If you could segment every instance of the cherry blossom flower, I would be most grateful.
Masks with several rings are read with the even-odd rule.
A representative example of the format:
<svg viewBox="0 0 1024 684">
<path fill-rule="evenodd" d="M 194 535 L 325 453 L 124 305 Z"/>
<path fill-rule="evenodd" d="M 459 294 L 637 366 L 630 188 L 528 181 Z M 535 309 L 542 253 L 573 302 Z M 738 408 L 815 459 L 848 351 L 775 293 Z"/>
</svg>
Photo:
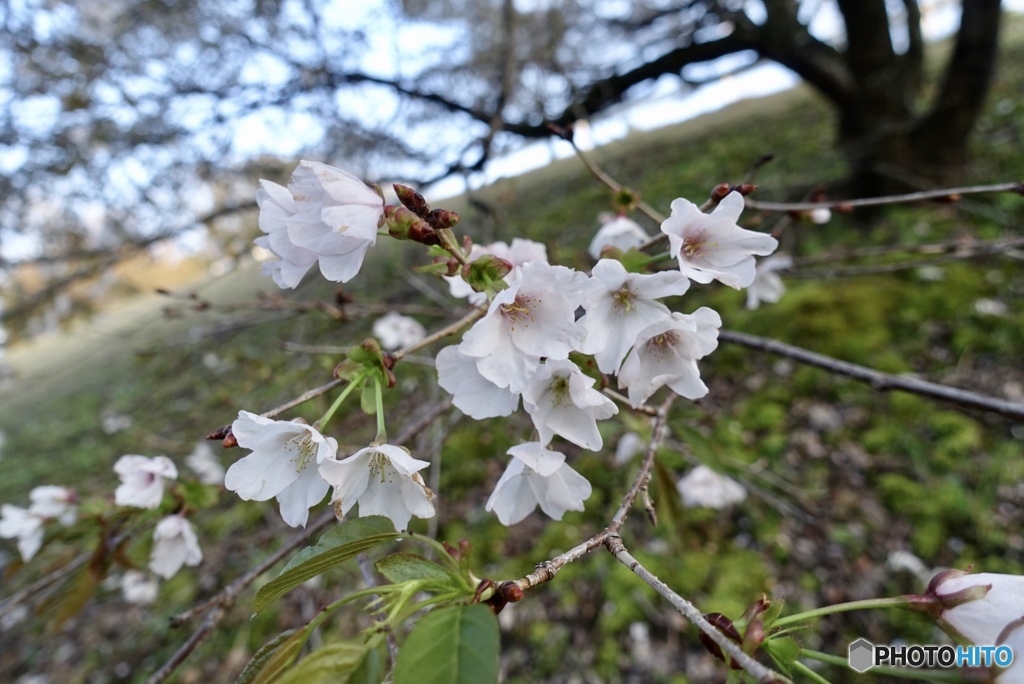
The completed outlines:
<svg viewBox="0 0 1024 684">
<path fill-rule="evenodd" d="M 383 220 L 384 202 L 379 192 L 345 171 L 318 162 L 300 161 L 287 188 L 263 179 L 256 198 L 260 208 L 259 225 L 267 235 L 256 243 L 280 257 L 279 265 L 270 264 L 266 267 L 280 287 L 295 287 L 312 264 L 318 262 L 323 277 L 336 282 L 348 282 L 358 273 L 367 250 L 376 242 L 377 231 Z"/>
<path fill-rule="evenodd" d="M 604 373 L 616 373 L 640 332 L 651 324 L 668 319 L 671 313 L 667 307 L 655 299 L 686 293 L 690 281 L 679 271 L 669 271 L 647 275 L 628 273 L 619 261 L 604 258 L 596 264 L 586 288 L 583 303 L 586 313 L 578 322 L 587 330 L 583 351 L 594 354 L 599 369 Z"/>
<path fill-rule="evenodd" d="M 747 493 L 744 487 L 733 479 L 718 473 L 701 463 L 677 483 L 677 488 L 680 494 L 684 505 L 691 508 L 703 507 L 721 510 L 746 499 Z"/>
<path fill-rule="evenodd" d="M 192 453 L 186 457 L 186 464 L 198 477 L 203 484 L 220 485 L 224 484 L 225 471 L 213 449 L 208 442 L 204 441 L 198 443 Z"/>
<path fill-rule="evenodd" d="M 429 518 L 436 514 L 433 504 L 434 494 L 425 484 L 418 471 L 428 466 L 428 462 L 412 458 L 408 451 L 400 447 L 381 443 L 364 448 L 344 460 L 326 459 L 319 466 L 321 476 L 334 487 L 332 499 L 335 508 L 345 515 L 358 501 L 360 516 L 381 515 L 390 518 L 398 530 L 407 529 L 410 517 Z"/>
<path fill-rule="evenodd" d="M 26 508 L 5 504 L 0 508 L 0 538 L 17 539 L 17 546 L 24 562 L 31 560 L 41 547 L 43 542 L 46 523 L 52 520 L 58 520 L 65 525 L 71 525 L 75 519 L 75 509 L 73 505 L 76 496 L 73 491 L 63 487 L 52 485 L 44 485 L 32 489 L 29 494 L 30 506 Z"/>
<path fill-rule="evenodd" d="M 771 256 L 759 262 L 756 266 L 754 279 L 747 290 L 746 309 L 757 309 L 761 302 L 777 303 L 785 292 L 784 284 L 776 271 L 790 268 L 793 263 L 792 258 L 787 255 L 780 254 Z"/>
<path fill-rule="evenodd" d="M 171 515 L 163 518 L 157 525 L 154 531 L 154 542 L 150 558 L 149 567 L 156 574 L 165 579 L 173 577 L 183 565 L 196 566 L 202 561 L 203 556 L 194 531 L 190 523 L 181 515 Z"/>
<path fill-rule="evenodd" d="M 153 509 L 159 507 L 163 497 L 165 482 L 178 478 L 178 471 L 173 462 L 165 456 L 149 457 L 138 455 L 124 455 L 115 462 L 113 469 L 119 476 L 122 483 L 115 491 L 115 501 L 116 505 Z"/>
<path fill-rule="evenodd" d="M 708 283 L 716 279 L 728 286 L 738 289 L 749 286 L 755 277 L 755 261 L 752 255 L 769 255 L 779 246 L 777 240 L 769 235 L 742 229 L 736 223 L 744 207 L 743 197 L 737 192 L 730 192 L 709 215 L 702 213 L 696 205 L 682 198 L 674 200 L 671 205 L 671 216 L 661 224 L 661 231 L 669 237 L 671 255 L 678 259 L 680 271 L 695 282 Z"/>
<path fill-rule="evenodd" d="M 0 538 L 11 539 L 17 539 L 17 547 L 24 562 L 28 562 L 38 552 L 42 545 L 44 534 L 44 519 L 40 516 L 27 509 L 4 503 L 0 508 Z"/>
<path fill-rule="evenodd" d="M 505 277 L 505 282 L 510 282 L 515 276 L 515 268 L 524 264 L 532 262 L 549 263 L 545 245 L 535 241 L 519 238 L 514 238 L 510 245 L 502 241 L 491 243 L 487 245 L 473 245 L 467 260 L 471 262 L 485 255 L 493 255 L 510 263 L 514 269 Z M 486 293 L 476 291 L 459 275 L 443 277 L 449 284 L 451 296 L 461 298 L 468 298 L 471 304 L 478 306 L 488 301 Z"/>
<path fill-rule="evenodd" d="M 623 434 L 619 439 L 616 446 L 614 461 L 615 465 L 623 465 L 631 460 L 636 456 L 645 452 L 647 447 L 647 442 L 637 433 L 631 431 Z"/>
<path fill-rule="evenodd" d="M 530 415 L 539 433 L 541 443 L 546 444 L 557 434 L 579 446 L 595 451 L 602 449 L 603 441 L 597 426 L 597 420 L 607 419 L 618 412 L 617 406 L 600 392 L 593 389 L 594 379 L 587 377 L 572 361 L 548 359 L 529 379 L 523 391 L 524 408 Z"/>
<path fill-rule="evenodd" d="M 143 572 L 135 570 L 127 570 L 121 580 L 121 588 L 124 599 L 129 603 L 140 605 L 150 605 L 155 602 L 158 594 L 158 585 L 157 581 Z"/>
<path fill-rule="evenodd" d="M 518 406 L 520 394 L 498 386 L 480 374 L 476 365 L 476 359 L 464 355 L 455 344 L 440 350 L 435 359 L 439 385 L 452 395 L 454 405 L 464 413 L 472 418 L 479 420 L 487 418 L 512 415 Z"/>
<path fill-rule="evenodd" d="M 245 500 L 265 501 L 277 497 L 282 518 L 290 526 L 305 526 L 310 508 L 320 502 L 327 493 L 329 486 L 320 476 L 316 466 L 336 455 L 337 440 L 325 436 L 309 425 L 292 421 L 276 421 L 241 410 L 232 425 L 232 433 L 240 446 L 253 451 L 229 467 L 223 484 Z"/>
<path fill-rule="evenodd" d="M 635 407 L 640 406 L 659 388 L 666 385 L 683 397 L 695 399 L 705 396 L 709 390 L 701 380 L 696 361 L 714 351 L 717 346 L 721 318 L 714 310 L 702 307 L 691 315 L 673 313 L 670 318 L 647 327 L 639 334 L 633 352 L 625 359 L 618 376 L 620 388 L 627 387 L 630 403 Z"/>
<path fill-rule="evenodd" d="M 379 339 L 382 347 L 387 350 L 395 350 L 418 343 L 426 337 L 426 331 L 423 325 L 413 318 L 391 311 L 375 321 L 372 328 L 373 335 Z"/>
<path fill-rule="evenodd" d="M 76 497 L 74 492 L 64 487 L 52 485 L 44 485 L 32 489 L 29 494 L 30 502 L 29 512 L 45 519 L 59 519 L 62 524 L 68 525 L 73 523 L 75 519 L 75 511 L 74 502 Z"/>
<path fill-rule="evenodd" d="M 582 288 L 586 281 L 586 275 L 565 267 L 532 262 L 517 268 L 510 286 L 495 296 L 486 314 L 466 333 L 460 346 L 461 353 L 475 359 L 480 374 L 500 387 L 506 387 L 515 393 L 521 393 L 526 379 L 539 366 L 541 357 L 557 360 L 567 359 L 570 351 L 580 350 L 585 332 L 575 321 L 575 312 L 582 299 Z"/>
<path fill-rule="evenodd" d="M 592 492 L 590 483 L 567 464 L 562 453 L 549 450 L 538 442 L 530 442 L 510 448 L 507 453 L 513 457 L 486 505 L 486 510 L 494 512 L 505 526 L 519 523 L 539 505 L 544 513 L 556 520 L 561 520 L 566 510 L 582 511 L 584 502 Z"/>
<path fill-rule="evenodd" d="M 605 247 L 610 247 L 625 252 L 638 247 L 645 243 L 650 237 L 639 224 L 625 216 L 619 216 L 602 225 L 593 238 L 588 248 L 589 255 L 596 260 L 600 258 Z"/>
<path fill-rule="evenodd" d="M 822 225 L 827 223 L 831 220 L 832 214 L 831 210 L 827 207 L 820 207 L 809 211 L 809 217 L 811 222 L 817 225 Z"/>
</svg>

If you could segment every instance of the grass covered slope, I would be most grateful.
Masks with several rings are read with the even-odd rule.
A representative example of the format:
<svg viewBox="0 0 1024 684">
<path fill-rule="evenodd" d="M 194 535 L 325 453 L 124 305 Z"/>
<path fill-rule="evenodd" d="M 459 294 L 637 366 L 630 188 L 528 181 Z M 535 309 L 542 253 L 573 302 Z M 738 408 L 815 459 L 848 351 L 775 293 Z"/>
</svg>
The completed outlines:
<svg viewBox="0 0 1024 684">
<path fill-rule="evenodd" d="M 989 572 L 1024 572 L 1024 425 L 900 393 L 886 393 L 784 360 L 724 344 L 700 366 L 712 392 L 697 404 L 679 401 L 652 489 L 662 521 L 654 529 L 636 509 L 624 535 L 636 558 L 702 610 L 736 617 L 764 592 L 796 609 L 923 590 L 930 569 L 949 566 Z M 74 485 L 84 496 L 110 496 L 117 481 L 109 467 L 122 453 L 165 454 L 181 464 L 204 434 L 232 420 L 240 409 L 263 411 L 329 379 L 343 347 L 367 336 L 373 316 L 360 316 L 359 305 L 382 301 L 408 307 L 431 330 L 459 314 L 444 312 L 445 287 L 407 269 L 423 260 L 413 245 L 382 243 L 347 292 L 355 298 L 349 321 L 288 306 L 252 311 L 257 291 L 280 293 L 251 267 L 202 292 L 215 306 L 195 312 L 195 301 L 178 303 L 184 319 L 162 322 L 154 305 L 137 314 L 141 332 L 121 321 L 101 335 L 87 332 L 46 350 L 35 370 L 0 395 L 0 501 L 25 506 L 28 488 L 40 484 Z M 1024 268 L 1019 258 L 990 257 L 863 276 L 791 278 L 781 303 L 745 311 L 742 292 L 697 285 L 672 308 L 687 312 L 707 304 L 720 312 L 727 328 L 768 336 L 852 362 L 1020 401 L 1024 396 Z M 503 614 L 503 669 L 509 682 L 566 681 L 573 673 L 609 681 L 717 681 L 725 675 L 688 626 L 648 588 L 602 551 L 571 565 Z M 207 561 L 164 585 L 157 611 L 125 606 L 116 588 L 100 588 L 99 599 L 52 637 L 22 625 L 0 631 L 0 681 L 45 671 L 55 681 L 141 681 L 166 660 L 188 631 L 168 629 L 165 618 L 213 592 L 291 536 L 270 504 L 242 504 L 227 492 L 218 506 L 195 517 Z M 759 198 L 797 197 L 842 172 L 831 146 L 831 112 L 801 91 L 741 105 L 676 128 L 632 137 L 594 154 L 605 169 L 663 212 L 680 195 L 699 202 L 716 183 L 740 181 L 758 155 L 773 151 L 777 159 L 758 173 Z M 614 466 L 611 460 L 620 429 L 609 425 L 601 454 L 565 450 L 572 464 L 595 485 L 585 511 L 555 524 L 537 513 L 508 530 L 482 508 L 506 462 L 505 451 L 528 434 L 529 420 L 474 422 L 454 412 L 410 447 L 419 458 L 440 458 L 438 539 L 470 539 L 477 575 L 513 579 L 604 527 L 638 465 Z M 500 182 L 461 207 L 464 229 L 478 242 L 522 236 L 546 242 L 552 260 L 589 269 L 584 249 L 610 197 L 573 159 L 526 176 Z M 955 205 L 900 207 L 873 216 L 867 226 L 839 214 L 827 225 L 793 224 L 782 233 L 783 250 L 800 257 L 880 245 L 987 239 L 1019 234 L 1024 198 L 1007 195 L 972 198 Z M 319 586 L 297 590 L 252 623 L 244 596 L 223 629 L 187 662 L 179 681 L 228 681 L 266 638 L 301 623 L 360 579 L 340 571 Z M 1023 50 L 1006 53 L 977 138 L 971 183 L 1024 179 Z M 891 612 L 832 617 L 798 636 L 807 647 L 841 655 L 853 639 L 934 643 L 939 637 L 931 622 L 919 615 Z M 751 496 L 727 511 L 681 508 L 673 495 L 675 480 L 699 462 L 744 482 Z M 390 431 L 440 397 L 428 365 L 402 364 L 386 405 Z M 348 405 L 331 430 L 345 449 L 363 446 L 374 436 L 373 422 Z M 334 288 L 311 277 L 287 301 L 335 302 Z M 67 550 L 51 549 L 4 584 L 15 589 Z M 324 630 L 323 640 L 370 624 L 351 611 Z M 315 420 L 331 402 L 327 396 L 291 413 Z M 855 681 L 835 667 L 822 673 L 832 681 Z M 113 431 L 111 416 L 130 416 L 132 425 Z M 899 262 L 913 255 L 895 253 L 866 263 Z M 144 543 L 130 552 L 144 566 L 148 551 Z M 242 455 L 236 450 L 220 454 L 225 465 Z M 132 643 L 116 638 L 131 623 Z M 907 552 L 923 561 L 917 573 Z"/>
</svg>

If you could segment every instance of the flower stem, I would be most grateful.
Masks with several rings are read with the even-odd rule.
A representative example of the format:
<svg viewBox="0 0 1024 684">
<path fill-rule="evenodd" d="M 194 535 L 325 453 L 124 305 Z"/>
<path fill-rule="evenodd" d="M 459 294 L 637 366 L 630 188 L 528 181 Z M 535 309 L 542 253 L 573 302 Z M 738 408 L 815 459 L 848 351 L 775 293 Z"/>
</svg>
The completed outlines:
<svg viewBox="0 0 1024 684">
<path fill-rule="evenodd" d="M 322 431 L 326 426 L 343 402 L 356 388 L 360 387 L 366 378 L 366 374 L 364 373 L 355 377 L 335 400 L 331 406 L 319 420 L 315 423 L 314 427 L 318 430 Z"/>
<path fill-rule="evenodd" d="M 784 617 L 779 619 L 773 623 L 772 627 L 779 627 L 816 618 L 838 613 L 859 610 L 866 610 L 879 608 L 900 607 L 909 607 L 912 603 L 911 599 L 906 596 L 864 600 L 832 605 Z"/>
<path fill-rule="evenodd" d="M 383 407 L 382 390 L 380 378 L 375 375 L 374 380 L 375 404 L 375 409 L 377 425 L 377 434 L 374 440 L 376 444 L 386 444 L 387 438 L 383 412 Z"/>
<path fill-rule="evenodd" d="M 792 664 L 793 669 L 799 672 L 809 679 L 819 684 L 830 684 L 828 680 L 815 672 L 809 667 L 798 661 L 794 661 Z"/>
</svg>

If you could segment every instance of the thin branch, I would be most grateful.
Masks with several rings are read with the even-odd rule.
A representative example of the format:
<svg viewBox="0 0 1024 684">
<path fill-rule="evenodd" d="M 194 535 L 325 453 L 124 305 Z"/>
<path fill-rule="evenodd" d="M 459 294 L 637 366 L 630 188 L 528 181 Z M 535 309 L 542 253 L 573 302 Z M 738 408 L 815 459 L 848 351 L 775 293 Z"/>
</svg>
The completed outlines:
<svg viewBox="0 0 1024 684">
<path fill-rule="evenodd" d="M 977 256 L 1001 253 L 1024 245 L 1024 236 L 986 241 L 966 241 L 962 239 L 915 245 L 894 245 L 872 246 L 811 256 L 793 258 L 794 266 L 798 268 L 803 266 L 837 262 L 862 258 L 904 253 L 905 254 L 940 255 L 952 254 L 958 258 L 969 258 Z"/>
<path fill-rule="evenodd" d="M 746 197 L 746 208 L 761 211 L 788 212 L 804 212 L 819 209 L 834 209 L 840 211 L 847 211 L 859 207 L 863 207 L 916 202 L 935 199 L 949 201 L 955 201 L 964 195 L 988 193 L 1009 192 L 1024 194 L 1024 182 L 1009 182 L 1003 183 L 932 190 L 880 197 L 865 198 L 850 200 L 839 200 L 820 202 L 798 202 L 792 203 L 760 201 Z"/>
<path fill-rule="evenodd" d="M 429 335 L 422 340 L 397 351 L 391 354 L 392 358 L 397 361 L 413 353 L 434 343 L 435 342 L 458 332 L 468 325 L 483 317 L 487 312 L 487 307 L 478 307 L 462 318 L 446 327 Z"/>
<path fill-rule="evenodd" d="M 562 138 L 571 144 L 577 156 L 595 178 L 605 185 L 615 193 L 622 191 L 625 187 L 605 172 L 584 153 L 577 145 L 572 135 L 567 134 Z M 642 200 L 638 200 L 637 207 L 644 214 L 659 224 L 664 221 L 666 217 Z"/>
<path fill-rule="evenodd" d="M 720 647 L 735 663 L 762 683 L 778 682 L 790 681 L 758 662 L 743 651 L 739 645 L 729 639 L 706 619 L 698 608 L 675 592 L 648 570 L 628 552 L 622 543 L 621 538 L 616 534 L 608 538 L 606 545 L 615 558 L 653 588 L 681 614 Z"/>
<path fill-rule="evenodd" d="M 720 330 L 719 340 L 782 356 L 869 384 L 874 389 L 879 391 L 898 390 L 998 414 L 1019 421 L 1024 421 L 1024 404 L 995 398 L 931 382 L 886 373 L 810 351 L 775 340 L 733 331 Z"/>
</svg>

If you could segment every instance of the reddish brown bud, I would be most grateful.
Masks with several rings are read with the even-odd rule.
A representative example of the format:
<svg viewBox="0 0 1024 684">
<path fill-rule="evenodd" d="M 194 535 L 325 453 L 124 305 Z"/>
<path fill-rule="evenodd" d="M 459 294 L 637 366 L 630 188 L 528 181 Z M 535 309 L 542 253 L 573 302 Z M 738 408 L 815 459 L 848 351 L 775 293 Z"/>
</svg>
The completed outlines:
<svg viewBox="0 0 1024 684">
<path fill-rule="evenodd" d="M 734 187 L 733 190 L 738 191 L 742 196 L 747 196 L 757 190 L 758 186 L 754 184 L 745 183 Z"/>
<path fill-rule="evenodd" d="M 231 433 L 231 425 L 226 425 L 217 429 L 205 436 L 205 440 L 220 440 L 224 439 L 227 435 Z"/>
<path fill-rule="evenodd" d="M 430 207 L 422 195 L 408 186 L 398 184 L 394 184 L 393 187 L 401 203 L 419 217 L 425 219 L 429 215 Z"/>
<path fill-rule="evenodd" d="M 499 587 L 498 592 L 507 602 L 512 603 L 520 601 L 524 596 L 523 588 L 515 581 L 504 581 Z"/>
<path fill-rule="evenodd" d="M 854 211 L 854 207 L 851 203 L 847 202 L 838 202 L 833 207 L 836 212 L 845 213 L 851 213 Z"/>
<path fill-rule="evenodd" d="M 442 540 L 442 544 L 451 557 L 457 561 L 460 557 L 460 553 L 458 549 L 452 546 L 446 542 Z"/>
<path fill-rule="evenodd" d="M 232 448 L 238 446 L 237 440 L 233 433 L 228 433 L 222 441 L 222 446 L 225 448 Z"/>
<path fill-rule="evenodd" d="M 384 212 L 384 221 L 390 236 L 400 240 L 411 239 L 416 240 L 416 235 L 432 232 L 430 226 L 421 218 L 405 206 L 395 206 L 387 205 Z"/>
<path fill-rule="evenodd" d="M 716 204 L 726 197 L 732 189 L 727 183 L 722 183 L 715 186 L 712 190 L 710 196 L 711 201 Z"/>
<path fill-rule="evenodd" d="M 704 616 L 710 623 L 726 636 L 729 640 L 734 642 L 738 645 L 742 645 L 743 641 L 742 637 L 730 619 L 719 613 L 711 613 Z M 716 643 L 702 631 L 699 634 L 699 640 L 711 654 L 723 662 L 729 662 L 718 644 Z M 739 665 L 732 663 L 731 669 L 740 669 Z"/>
<path fill-rule="evenodd" d="M 453 211 L 445 209 L 434 209 L 429 214 L 426 220 L 435 230 L 439 230 L 453 227 L 459 223 L 460 219 L 459 214 Z"/>
<path fill-rule="evenodd" d="M 951 193 L 943 197 L 937 198 L 937 201 L 944 203 L 954 203 L 958 202 L 962 199 L 962 195 L 958 193 Z"/>
</svg>

